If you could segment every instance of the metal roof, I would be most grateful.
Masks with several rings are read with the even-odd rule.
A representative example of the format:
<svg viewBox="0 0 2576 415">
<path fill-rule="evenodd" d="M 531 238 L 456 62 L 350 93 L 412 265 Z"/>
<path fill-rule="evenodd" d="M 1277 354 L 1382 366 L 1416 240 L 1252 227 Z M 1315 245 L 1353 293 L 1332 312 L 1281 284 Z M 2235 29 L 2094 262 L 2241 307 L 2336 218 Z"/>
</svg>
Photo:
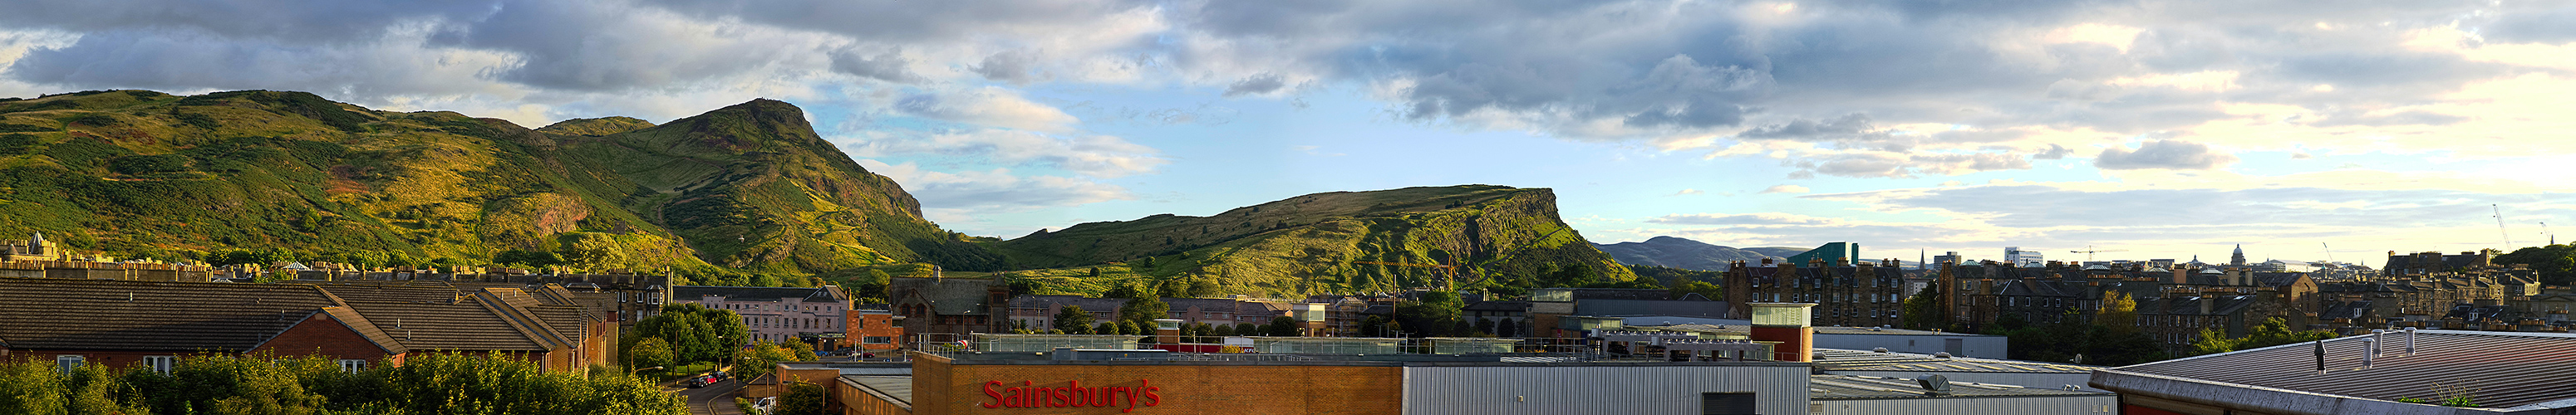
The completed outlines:
<svg viewBox="0 0 2576 415">
<path fill-rule="evenodd" d="M 2474 390 L 2475 403 L 2488 408 L 2503 408 L 2576 398 L 2576 368 L 2576 334 L 2418 330 L 2414 355 L 2402 355 L 2406 340 L 2402 333 L 2381 336 L 2387 352 L 2363 368 L 2364 335 L 2325 340 L 2327 371 L 2318 373 L 2313 342 L 2164 361 L 2110 369 L 2106 371 L 2154 375 L 2198 382 L 2277 389 L 2389 401 L 2403 397 L 2439 399 L 2434 385 L 2460 385 Z"/>
<path fill-rule="evenodd" d="M 1914 379 L 1843 375 L 1811 375 L 1810 390 L 1812 400 L 1863 399 L 1917 399 L 1992 398 L 2003 397 L 2094 396 L 2113 395 L 2109 392 L 2040 388 L 1967 382 L 1949 382 L 1950 390 L 1947 395 L 1931 395 Z"/>
<path fill-rule="evenodd" d="M 1994 335 L 1916 330 L 1891 328 L 1865 327 L 1818 326 L 1813 328 L 1816 334 L 1855 334 L 1878 335 L 1914 335 L 1968 337 L 2001 337 Z M 1677 331 L 1741 334 L 1750 333 L 1750 324 L 1729 324 L 1723 325 L 1701 324 L 1676 324 L 1661 326 L 1627 325 L 1634 328 L 1648 328 Z"/>
<path fill-rule="evenodd" d="M 1824 356 L 1813 361 L 1816 366 L 1828 370 L 1865 371 L 2021 373 L 2051 373 L 2074 374 L 2089 373 L 2102 367 L 2056 363 L 1961 357 L 1941 358 L 1923 354 L 1903 353 L 1885 353 L 1866 351 L 1818 348 L 1813 351 Z"/>
</svg>

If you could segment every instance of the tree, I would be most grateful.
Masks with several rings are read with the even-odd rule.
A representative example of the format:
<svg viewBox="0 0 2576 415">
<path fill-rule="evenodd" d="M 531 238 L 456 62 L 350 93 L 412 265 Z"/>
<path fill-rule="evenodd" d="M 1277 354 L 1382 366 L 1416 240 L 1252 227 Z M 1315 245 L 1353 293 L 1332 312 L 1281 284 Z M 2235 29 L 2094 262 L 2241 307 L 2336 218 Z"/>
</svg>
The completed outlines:
<svg viewBox="0 0 2576 415">
<path fill-rule="evenodd" d="M 627 348 L 626 360 L 633 368 L 662 367 L 668 368 L 675 365 L 673 352 L 668 341 L 660 338 L 643 338 Z"/>
<path fill-rule="evenodd" d="M 1132 335 L 1149 335 L 1153 333 L 1149 333 L 1144 329 L 1151 326 L 1141 326 L 1132 320 L 1123 320 L 1116 322 L 1118 329 L 1121 334 Z"/>
<path fill-rule="evenodd" d="M 1947 325 L 1943 323 L 1947 319 L 1940 307 L 1940 290 L 1939 283 L 1935 282 L 1926 286 L 1904 302 L 1900 317 L 1900 324 L 1904 329 L 1925 330 L 1941 329 Z"/>
<path fill-rule="evenodd" d="M 736 358 L 737 363 L 733 372 L 748 378 L 755 378 L 772 372 L 776 365 L 783 362 L 798 361 L 796 353 L 788 347 L 760 340 L 748 348 L 741 350 Z"/>
<path fill-rule="evenodd" d="M 2506 254 L 2498 255 L 2492 261 L 2498 264 L 2515 264 L 2526 265 L 2538 273 L 2539 280 L 2545 285 L 2569 285 L 2576 282 L 2576 244 L 2558 244 L 2539 247 L 2525 247 Z"/>
<path fill-rule="evenodd" d="M 1069 334 L 1082 334 L 1089 333 L 1093 323 L 1092 315 L 1078 306 L 1072 305 L 1066 305 L 1057 313 L 1053 317 L 1054 321 L 1052 327 Z"/>
<path fill-rule="evenodd" d="M 1395 320 L 1420 332 L 1426 336 L 1453 336 L 1465 324 L 1460 318 L 1465 303 L 1455 292 L 1439 291 L 1424 292 L 1417 301 L 1408 301 L 1398 304 L 1393 312 Z"/>
<path fill-rule="evenodd" d="M 1233 333 L 1237 336 L 1251 336 L 1262 335 L 1263 331 L 1261 326 L 1250 323 L 1238 323 L 1233 326 Z"/>
<path fill-rule="evenodd" d="M 1477 318 L 1475 327 L 1478 333 L 1487 334 L 1493 334 L 1497 332 L 1495 321 L 1491 319 Z"/>
<path fill-rule="evenodd" d="M 2114 291 L 2108 291 L 2103 295 L 2101 309 L 2096 315 L 2094 323 L 2102 326 L 2110 333 L 2116 336 L 2124 336 L 2137 332 L 2137 304 L 2126 292 Z"/>
<path fill-rule="evenodd" d="M 1499 320 L 1497 325 L 1492 333 L 1499 337 L 1511 338 L 1521 335 L 1518 329 L 1519 324 L 1511 320 Z"/>
<path fill-rule="evenodd" d="M 560 264 L 564 262 L 563 258 L 555 252 L 513 250 L 500 251 L 495 254 L 492 261 L 497 264 L 518 266 L 534 268 Z"/>
<path fill-rule="evenodd" d="M 2239 340 L 2227 337 L 2224 332 L 2214 328 L 2205 328 L 2196 335 L 2195 340 L 2192 344 L 2191 355 L 2203 355 L 2229 352 L 2238 350 Z"/>
<path fill-rule="evenodd" d="M 1286 316 L 1279 316 L 1273 318 L 1270 322 L 1264 329 L 1266 335 L 1276 337 L 1292 337 L 1299 336 L 1299 329 L 1296 320 Z"/>
<path fill-rule="evenodd" d="M 1219 324 L 1211 326 L 1206 332 L 1211 336 L 1216 336 L 1223 337 L 1236 335 L 1234 325 Z"/>
<path fill-rule="evenodd" d="M 827 392 L 823 387 L 814 384 L 798 382 L 790 386 L 787 392 L 780 396 L 771 415 L 825 415 Z"/>
<path fill-rule="evenodd" d="M 1092 334 L 1111 335 L 1119 335 L 1130 334 L 1121 331 L 1115 322 L 1100 322 L 1092 328 Z"/>
<path fill-rule="evenodd" d="M 674 352 L 673 362 L 679 364 L 717 361 L 733 355 L 737 347 L 750 339 L 748 329 L 739 315 L 729 310 L 707 308 L 696 303 L 665 304 L 661 314 L 638 321 L 636 331 L 642 337 L 660 338 L 667 342 Z"/>
<path fill-rule="evenodd" d="M 559 247 L 557 252 L 565 263 L 590 269 L 625 268 L 629 259 L 614 236 L 605 233 L 591 232 L 566 232 L 557 237 Z"/>
<path fill-rule="evenodd" d="M 1387 328 L 1391 321 L 1385 317 L 1376 315 L 1369 315 L 1359 323 L 1358 328 L 1360 335 L 1374 337 L 1391 337 Z"/>
</svg>

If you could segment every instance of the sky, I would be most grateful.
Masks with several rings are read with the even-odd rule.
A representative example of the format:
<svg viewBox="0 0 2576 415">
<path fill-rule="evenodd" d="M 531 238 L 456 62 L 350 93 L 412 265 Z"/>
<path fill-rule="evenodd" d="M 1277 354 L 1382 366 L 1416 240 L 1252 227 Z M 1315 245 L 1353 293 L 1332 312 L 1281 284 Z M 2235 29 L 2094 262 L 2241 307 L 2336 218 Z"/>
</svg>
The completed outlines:
<svg viewBox="0 0 2576 415">
<path fill-rule="evenodd" d="M 1564 219 L 1598 244 L 1673 236 L 1737 247 L 1860 242 L 1864 256 L 1908 259 L 1955 250 L 1972 259 L 1999 259 L 2008 245 L 2071 260 L 2095 249 L 2101 259 L 2223 259 L 2240 243 L 2251 258 L 2379 263 L 2387 251 L 2458 251 L 2540 245 L 2555 239 L 2544 223 L 2576 228 L 2576 127 L 2576 1 L 1675 1 L 571 0 L 392 2 L 333 0 L 0 0 L 0 97 L 125 88 L 191 93 L 247 89 L 299 90 L 386 111 L 449 110 L 536 127 L 569 119 L 629 115 L 660 123 L 764 96 L 800 105 L 821 133 L 871 171 L 894 178 L 922 202 L 926 216 L 951 230 L 1010 239 L 1042 229 L 1160 214 L 1202 215 L 1307 193 L 1476 184 L 1554 189 Z"/>
</svg>

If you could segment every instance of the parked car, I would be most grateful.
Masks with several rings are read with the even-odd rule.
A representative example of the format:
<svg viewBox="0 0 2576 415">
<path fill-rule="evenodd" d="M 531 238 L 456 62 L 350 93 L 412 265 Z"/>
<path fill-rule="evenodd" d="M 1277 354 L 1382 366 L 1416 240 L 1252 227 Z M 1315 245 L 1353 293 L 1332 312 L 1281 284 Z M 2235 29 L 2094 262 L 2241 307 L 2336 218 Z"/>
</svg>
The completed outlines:
<svg viewBox="0 0 2576 415">
<path fill-rule="evenodd" d="M 763 397 L 755 401 L 752 405 L 753 409 L 763 414 L 774 413 L 777 397 Z"/>
<path fill-rule="evenodd" d="M 712 383 L 711 378 L 702 376 L 700 377 L 694 377 L 685 382 L 685 385 L 689 388 L 701 388 L 707 386 Z"/>
</svg>

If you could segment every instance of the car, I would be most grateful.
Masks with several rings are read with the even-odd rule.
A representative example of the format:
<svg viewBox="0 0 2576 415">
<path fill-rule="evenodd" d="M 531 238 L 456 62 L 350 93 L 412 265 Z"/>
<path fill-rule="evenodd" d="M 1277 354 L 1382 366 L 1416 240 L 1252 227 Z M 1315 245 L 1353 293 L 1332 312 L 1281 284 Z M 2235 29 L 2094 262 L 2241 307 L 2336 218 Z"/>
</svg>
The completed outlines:
<svg viewBox="0 0 2576 415">
<path fill-rule="evenodd" d="M 694 377 L 685 382 L 685 385 L 689 388 L 701 388 L 709 385 L 711 382 L 708 377 Z"/>
</svg>

